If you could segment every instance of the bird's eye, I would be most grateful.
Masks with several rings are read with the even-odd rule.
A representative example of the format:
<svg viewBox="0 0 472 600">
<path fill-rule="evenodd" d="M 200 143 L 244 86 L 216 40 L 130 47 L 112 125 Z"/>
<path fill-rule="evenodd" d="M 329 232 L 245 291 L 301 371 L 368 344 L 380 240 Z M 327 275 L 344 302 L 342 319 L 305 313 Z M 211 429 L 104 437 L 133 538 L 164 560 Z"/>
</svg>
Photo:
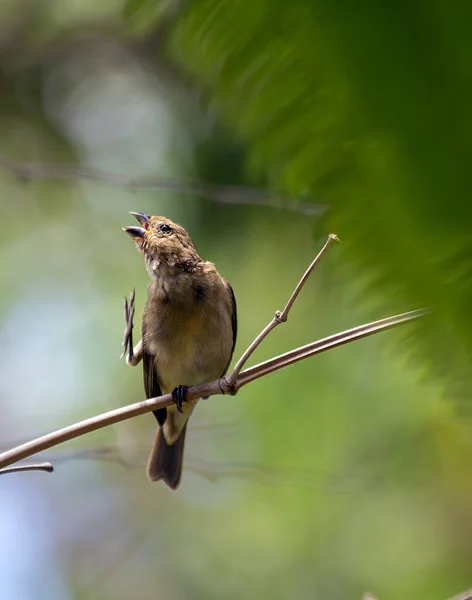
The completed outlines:
<svg viewBox="0 0 472 600">
<path fill-rule="evenodd" d="M 171 227 L 169 225 L 165 224 L 161 224 L 159 228 L 161 232 L 166 233 L 168 233 L 172 231 Z"/>
</svg>

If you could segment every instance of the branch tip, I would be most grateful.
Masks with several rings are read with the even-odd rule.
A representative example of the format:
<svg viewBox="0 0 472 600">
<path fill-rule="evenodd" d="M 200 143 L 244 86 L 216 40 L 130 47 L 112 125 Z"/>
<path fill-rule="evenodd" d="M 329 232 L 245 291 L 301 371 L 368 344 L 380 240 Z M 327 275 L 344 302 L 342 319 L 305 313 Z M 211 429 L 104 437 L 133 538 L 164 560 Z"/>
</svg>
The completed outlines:
<svg viewBox="0 0 472 600">
<path fill-rule="evenodd" d="M 51 473 L 55 470 L 52 464 L 47 462 L 43 463 L 24 465 L 20 465 L 7 467 L 0 470 L 0 475 L 29 471 L 41 471 Z"/>
</svg>

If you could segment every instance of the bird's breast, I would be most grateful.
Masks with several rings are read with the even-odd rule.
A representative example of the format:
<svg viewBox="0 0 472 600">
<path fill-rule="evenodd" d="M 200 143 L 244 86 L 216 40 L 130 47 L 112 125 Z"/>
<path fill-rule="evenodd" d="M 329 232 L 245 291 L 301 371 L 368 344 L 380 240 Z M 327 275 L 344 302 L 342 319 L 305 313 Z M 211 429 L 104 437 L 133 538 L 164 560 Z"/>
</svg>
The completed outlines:
<svg viewBox="0 0 472 600">
<path fill-rule="evenodd" d="M 230 358 L 233 344 L 232 335 L 231 315 L 224 304 L 220 305 L 214 301 L 200 299 L 190 306 L 176 303 L 165 303 L 154 307 L 153 314 L 145 325 L 144 345 L 146 350 L 155 357 L 156 369 L 163 393 L 171 392 L 178 385 L 192 386 L 208 382 L 222 375 Z"/>
</svg>

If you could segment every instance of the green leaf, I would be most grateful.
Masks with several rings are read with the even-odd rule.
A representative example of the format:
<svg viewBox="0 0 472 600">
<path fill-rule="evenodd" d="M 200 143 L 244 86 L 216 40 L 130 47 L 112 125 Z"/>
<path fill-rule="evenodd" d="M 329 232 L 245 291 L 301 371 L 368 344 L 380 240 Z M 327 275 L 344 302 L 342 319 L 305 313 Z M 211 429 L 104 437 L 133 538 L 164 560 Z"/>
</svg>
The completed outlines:
<svg viewBox="0 0 472 600">
<path fill-rule="evenodd" d="M 353 260 L 372 281 L 364 296 L 394 312 L 424 306 L 435 308 L 435 328 L 416 334 L 419 354 L 430 359 L 431 372 L 443 379 L 447 395 L 469 399 L 471 394 L 472 334 L 472 117 L 472 81 L 470 65 L 472 42 L 467 25 L 472 15 L 472 5 L 457 10 L 442 3 L 374 3 L 364 0 L 353 4 L 271 0 L 204 0 L 190 4 L 173 37 L 170 50 L 206 87 L 221 118 L 250 149 L 246 167 L 249 176 L 263 176 L 270 186 L 295 194 L 304 191 L 332 206 L 326 226 L 341 235 L 348 260 Z"/>
</svg>

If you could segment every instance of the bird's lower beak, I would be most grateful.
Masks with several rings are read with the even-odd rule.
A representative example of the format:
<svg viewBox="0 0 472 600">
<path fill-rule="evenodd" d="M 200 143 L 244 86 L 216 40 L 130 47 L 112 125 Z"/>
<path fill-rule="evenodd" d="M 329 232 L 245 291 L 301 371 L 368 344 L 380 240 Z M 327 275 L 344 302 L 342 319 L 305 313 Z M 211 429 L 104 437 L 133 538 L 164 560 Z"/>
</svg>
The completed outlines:
<svg viewBox="0 0 472 600">
<path fill-rule="evenodd" d="M 145 229 L 144 229 L 140 227 L 139 227 L 130 226 L 121 228 L 133 238 L 143 238 L 145 235 Z"/>
<path fill-rule="evenodd" d="M 146 232 L 143 227 L 134 227 L 130 226 L 128 227 L 124 227 L 123 231 L 127 232 L 131 237 L 136 238 L 143 238 Z M 134 216 L 138 221 L 141 225 L 146 226 L 149 230 L 150 217 L 144 213 L 130 212 L 130 214 Z"/>
</svg>

